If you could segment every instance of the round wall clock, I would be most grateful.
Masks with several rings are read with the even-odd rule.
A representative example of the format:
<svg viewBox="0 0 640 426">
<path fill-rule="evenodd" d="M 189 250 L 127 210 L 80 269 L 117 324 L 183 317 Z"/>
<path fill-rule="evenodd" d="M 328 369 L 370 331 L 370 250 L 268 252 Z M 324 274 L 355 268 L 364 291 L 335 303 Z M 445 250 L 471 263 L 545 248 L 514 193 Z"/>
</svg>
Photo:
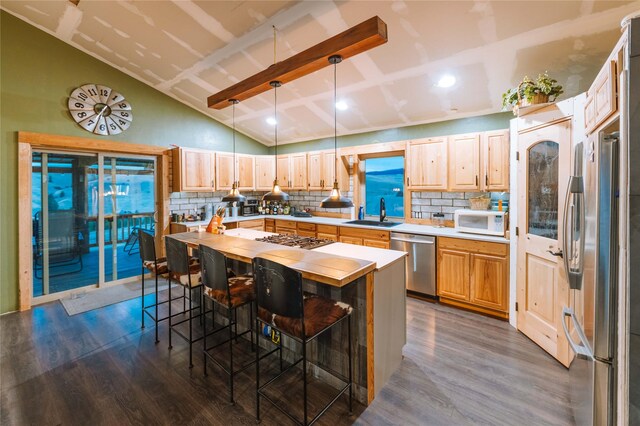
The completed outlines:
<svg viewBox="0 0 640 426">
<path fill-rule="evenodd" d="M 133 118 L 130 103 L 126 101 L 124 96 L 108 87 L 103 85 L 91 84 L 87 84 L 73 90 L 68 101 L 68 108 L 71 115 L 76 122 L 84 129 L 95 134 L 102 135 L 111 135 L 118 134 L 130 127 Z"/>
</svg>

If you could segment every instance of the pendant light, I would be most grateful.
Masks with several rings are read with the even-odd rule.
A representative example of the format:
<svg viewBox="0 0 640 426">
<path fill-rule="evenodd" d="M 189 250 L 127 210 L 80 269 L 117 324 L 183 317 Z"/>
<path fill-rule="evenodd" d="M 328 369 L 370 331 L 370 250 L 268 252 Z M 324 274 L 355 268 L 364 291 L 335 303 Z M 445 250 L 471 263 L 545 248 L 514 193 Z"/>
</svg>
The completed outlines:
<svg viewBox="0 0 640 426">
<path fill-rule="evenodd" d="M 278 183 L 277 174 L 277 158 L 278 134 L 277 129 L 278 129 L 277 106 L 277 88 L 283 84 L 279 81 L 272 81 L 269 83 L 274 89 L 274 108 L 275 130 L 275 151 L 274 155 L 275 167 L 275 174 L 273 186 L 271 191 L 265 194 L 262 198 L 263 201 L 289 201 L 289 195 L 282 191 Z"/>
<path fill-rule="evenodd" d="M 339 160 L 337 149 L 337 77 L 337 64 L 342 61 L 342 57 L 339 55 L 333 55 L 329 57 L 329 62 L 334 65 L 334 146 L 334 181 L 333 188 L 329 196 L 321 201 L 320 206 L 322 208 L 349 208 L 354 206 L 352 202 L 349 198 L 341 196 L 337 178 L 337 164 Z"/>
<path fill-rule="evenodd" d="M 232 104 L 232 114 L 233 134 L 232 138 L 233 142 L 233 171 L 234 178 L 231 190 L 226 196 L 222 198 L 222 202 L 232 202 L 245 203 L 246 197 L 240 194 L 237 183 L 236 176 L 236 141 L 235 118 L 235 105 L 240 102 L 235 99 L 229 99 L 228 102 Z"/>
</svg>

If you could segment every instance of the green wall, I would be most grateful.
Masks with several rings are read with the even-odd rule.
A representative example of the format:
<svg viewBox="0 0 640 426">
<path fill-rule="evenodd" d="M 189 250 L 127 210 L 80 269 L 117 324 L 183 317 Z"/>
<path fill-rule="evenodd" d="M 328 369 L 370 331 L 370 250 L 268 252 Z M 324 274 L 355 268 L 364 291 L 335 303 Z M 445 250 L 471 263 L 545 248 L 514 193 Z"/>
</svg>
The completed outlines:
<svg viewBox="0 0 640 426">
<path fill-rule="evenodd" d="M 412 139 L 492 130 L 505 129 L 509 128 L 509 122 L 513 117 L 512 112 L 503 112 L 488 115 L 444 121 L 440 122 L 389 129 L 342 136 L 338 136 L 338 147 L 344 147 Z M 278 146 L 278 153 L 282 154 L 334 148 L 334 139 L 330 138 L 319 139 Z M 273 146 L 269 151 L 273 154 Z"/>
<path fill-rule="evenodd" d="M 0 314 L 18 308 L 17 259 L 17 185 L 17 131 L 26 131 L 133 142 L 170 147 L 169 144 L 230 151 L 231 130 L 222 124 L 115 69 L 5 12 L 0 11 L 0 247 Z M 132 125 L 126 132 L 112 137 L 94 136 L 76 125 L 68 113 L 66 105 L 68 95 L 74 88 L 87 83 L 102 83 L 122 93 L 132 105 L 134 117 Z M 238 135 L 237 146 L 239 152 L 264 154 L 269 151 L 265 146 L 243 135 Z M 207 94 L 203 93 L 203 104 Z"/>
</svg>

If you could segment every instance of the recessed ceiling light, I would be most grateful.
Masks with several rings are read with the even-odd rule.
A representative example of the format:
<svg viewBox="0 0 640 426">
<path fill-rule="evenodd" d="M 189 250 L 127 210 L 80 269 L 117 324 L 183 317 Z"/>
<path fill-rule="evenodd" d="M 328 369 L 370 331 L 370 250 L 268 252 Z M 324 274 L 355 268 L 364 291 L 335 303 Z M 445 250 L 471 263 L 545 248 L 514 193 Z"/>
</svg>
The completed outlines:
<svg viewBox="0 0 640 426">
<path fill-rule="evenodd" d="M 337 109 L 343 111 L 348 109 L 349 108 L 348 104 L 344 101 L 338 101 L 335 106 L 336 106 Z"/>
<path fill-rule="evenodd" d="M 271 125 L 274 125 L 274 127 L 277 123 L 276 119 L 272 117 L 268 117 L 266 120 L 267 123 Z"/>
<path fill-rule="evenodd" d="M 456 78 L 452 75 L 448 74 L 444 74 L 440 79 L 436 85 L 437 87 L 446 88 L 453 86 L 456 82 Z"/>
</svg>

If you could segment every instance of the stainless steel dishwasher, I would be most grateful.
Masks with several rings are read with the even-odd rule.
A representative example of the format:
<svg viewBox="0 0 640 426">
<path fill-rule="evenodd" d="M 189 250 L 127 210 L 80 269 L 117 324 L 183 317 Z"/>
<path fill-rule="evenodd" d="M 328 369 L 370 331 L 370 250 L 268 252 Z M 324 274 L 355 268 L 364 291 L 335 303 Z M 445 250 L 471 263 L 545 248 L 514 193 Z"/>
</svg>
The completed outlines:
<svg viewBox="0 0 640 426">
<path fill-rule="evenodd" d="M 406 251 L 409 255 L 405 265 L 406 273 L 406 284 L 407 290 L 436 298 L 436 252 L 435 237 L 430 236 L 391 232 L 391 249 L 395 250 Z"/>
</svg>

